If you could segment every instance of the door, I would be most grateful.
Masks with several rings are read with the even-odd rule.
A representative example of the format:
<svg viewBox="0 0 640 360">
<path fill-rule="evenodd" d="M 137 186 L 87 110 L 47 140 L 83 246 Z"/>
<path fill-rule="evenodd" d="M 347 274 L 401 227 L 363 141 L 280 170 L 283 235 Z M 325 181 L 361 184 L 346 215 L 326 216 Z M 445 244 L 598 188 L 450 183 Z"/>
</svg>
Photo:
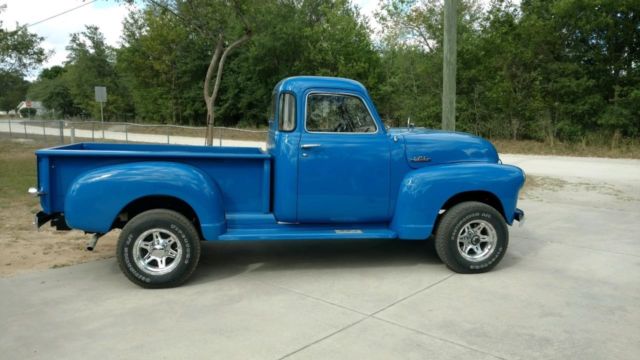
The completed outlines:
<svg viewBox="0 0 640 360">
<path fill-rule="evenodd" d="M 306 99 L 305 123 L 300 142 L 298 169 L 298 222 L 335 223 L 355 223 L 388 221 L 389 217 L 389 198 L 390 144 L 387 136 L 373 118 L 365 102 L 358 96 L 347 94 L 325 93 L 309 93 Z"/>
</svg>

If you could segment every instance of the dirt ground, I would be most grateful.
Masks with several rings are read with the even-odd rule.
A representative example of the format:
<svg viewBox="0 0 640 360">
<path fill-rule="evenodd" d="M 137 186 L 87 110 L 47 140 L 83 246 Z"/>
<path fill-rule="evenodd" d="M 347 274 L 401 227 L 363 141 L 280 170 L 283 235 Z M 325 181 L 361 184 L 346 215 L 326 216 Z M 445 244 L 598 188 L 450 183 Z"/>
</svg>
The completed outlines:
<svg viewBox="0 0 640 360">
<path fill-rule="evenodd" d="M 15 141 L 0 138 L 0 215 L 2 219 L 0 235 L 0 246 L 2 256 L 0 260 L 0 276 L 5 277 L 28 271 L 41 270 L 71 265 L 114 256 L 117 233 L 113 232 L 101 238 L 95 251 L 91 252 L 84 250 L 89 236 L 80 231 L 58 232 L 47 224 L 38 233 L 32 223 L 34 215 L 40 209 L 37 199 L 27 194 L 27 187 L 35 185 L 35 158 L 33 151 L 42 146 L 29 141 Z"/>
<path fill-rule="evenodd" d="M 34 225 L 32 224 L 33 214 L 38 211 L 38 206 L 15 202 L 3 205 L 0 215 L 3 219 L 0 235 L 0 246 L 3 250 L 0 265 L 0 276 L 9 276 L 27 271 L 42 270 L 82 263 L 95 260 L 114 257 L 117 234 L 113 232 L 100 239 L 96 248 L 93 252 L 85 251 L 85 245 L 90 236 L 80 231 L 59 232 L 52 228 L 48 224 L 42 227 L 40 232 L 36 232 Z"/>
</svg>

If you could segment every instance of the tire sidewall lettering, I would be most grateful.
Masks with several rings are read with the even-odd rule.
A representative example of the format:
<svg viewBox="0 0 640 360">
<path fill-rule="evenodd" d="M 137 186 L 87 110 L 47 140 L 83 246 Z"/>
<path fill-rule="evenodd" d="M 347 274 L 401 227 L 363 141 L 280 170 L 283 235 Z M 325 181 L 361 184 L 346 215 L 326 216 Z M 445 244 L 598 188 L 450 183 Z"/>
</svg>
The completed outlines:
<svg viewBox="0 0 640 360">
<path fill-rule="evenodd" d="M 135 233 L 130 233 L 127 237 L 123 251 L 124 251 L 123 257 L 125 262 L 125 265 L 133 276 L 142 281 L 147 283 L 151 283 L 151 278 L 147 276 L 140 272 L 138 267 L 133 260 L 132 248 L 135 238 L 136 238 Z"/>
<path fill-rule="evenodd" d="M 184 254 L 180 264 L 172 272 L 161 275 L 151 275 L 147 274 L 140 269 L 133 259 L 133 248 L 135 241 L 142 231 L 132 231 L 126 238 L 123 257 L 125 262 L 125 265 L 131 274 L 137 279 L 146 283 L 151 283 L 153 279 L 161 279 L 165 277 L 170 277 L 174 273 L 181 271 L 189 265 L 192 255 L 191 244 L 187 236 L 180 226 L 173 223 L 165 223 L 165 221 L 156 221 L 140 224 L 145 228 L 157 227 L 172 232 L 180 242 L 184 250 Z"/>
</svg>

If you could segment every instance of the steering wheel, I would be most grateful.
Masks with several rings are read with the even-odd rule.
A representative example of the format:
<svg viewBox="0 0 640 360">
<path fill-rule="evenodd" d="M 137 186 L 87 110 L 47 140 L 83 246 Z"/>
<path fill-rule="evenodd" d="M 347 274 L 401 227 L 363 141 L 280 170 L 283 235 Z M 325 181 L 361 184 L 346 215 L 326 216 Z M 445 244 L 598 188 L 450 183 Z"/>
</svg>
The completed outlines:
<svg viewBox="0 0 640 360">
<path fill-rule="evenodd" d="M 345 122 L 344 120 L 339 123 L 333 128 L 333 132 L 352 132 L 352 126 L 348 126 L 350 125 L 346 120 Z"/>
<path fill-rule="evenodd" d="M 376 126 L 366 125 L 364 126 L 359 127 L 355 130 L 357 130 L 357 132 L 362 132 L 366 133 L 370 132 L 374 132 L 376 128 L 374 127 Z"/>
</svg>

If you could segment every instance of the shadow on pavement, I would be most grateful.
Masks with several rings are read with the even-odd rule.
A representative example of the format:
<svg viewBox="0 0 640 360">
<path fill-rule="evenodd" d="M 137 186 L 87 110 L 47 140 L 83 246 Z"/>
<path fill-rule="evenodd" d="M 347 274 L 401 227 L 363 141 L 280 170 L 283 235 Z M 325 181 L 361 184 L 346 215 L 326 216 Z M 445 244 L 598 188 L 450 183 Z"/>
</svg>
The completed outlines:
<svg viewBox="0 0 640 360">
<path fill-rule="evenodd" d="M 429 264 L 444 266 L 436 254 L 431 241 L 365 240 L 308 241 L 296 240 L 291 241 L 217 242 L 203 243 L 200 261 L 194 277 L 196 282 L 203 281 L 210 281 L 230 277 L 250 271 L 265 271 L 354 268 L 372 268 L 402 266 L 417 264 Z"/>
</svg>

